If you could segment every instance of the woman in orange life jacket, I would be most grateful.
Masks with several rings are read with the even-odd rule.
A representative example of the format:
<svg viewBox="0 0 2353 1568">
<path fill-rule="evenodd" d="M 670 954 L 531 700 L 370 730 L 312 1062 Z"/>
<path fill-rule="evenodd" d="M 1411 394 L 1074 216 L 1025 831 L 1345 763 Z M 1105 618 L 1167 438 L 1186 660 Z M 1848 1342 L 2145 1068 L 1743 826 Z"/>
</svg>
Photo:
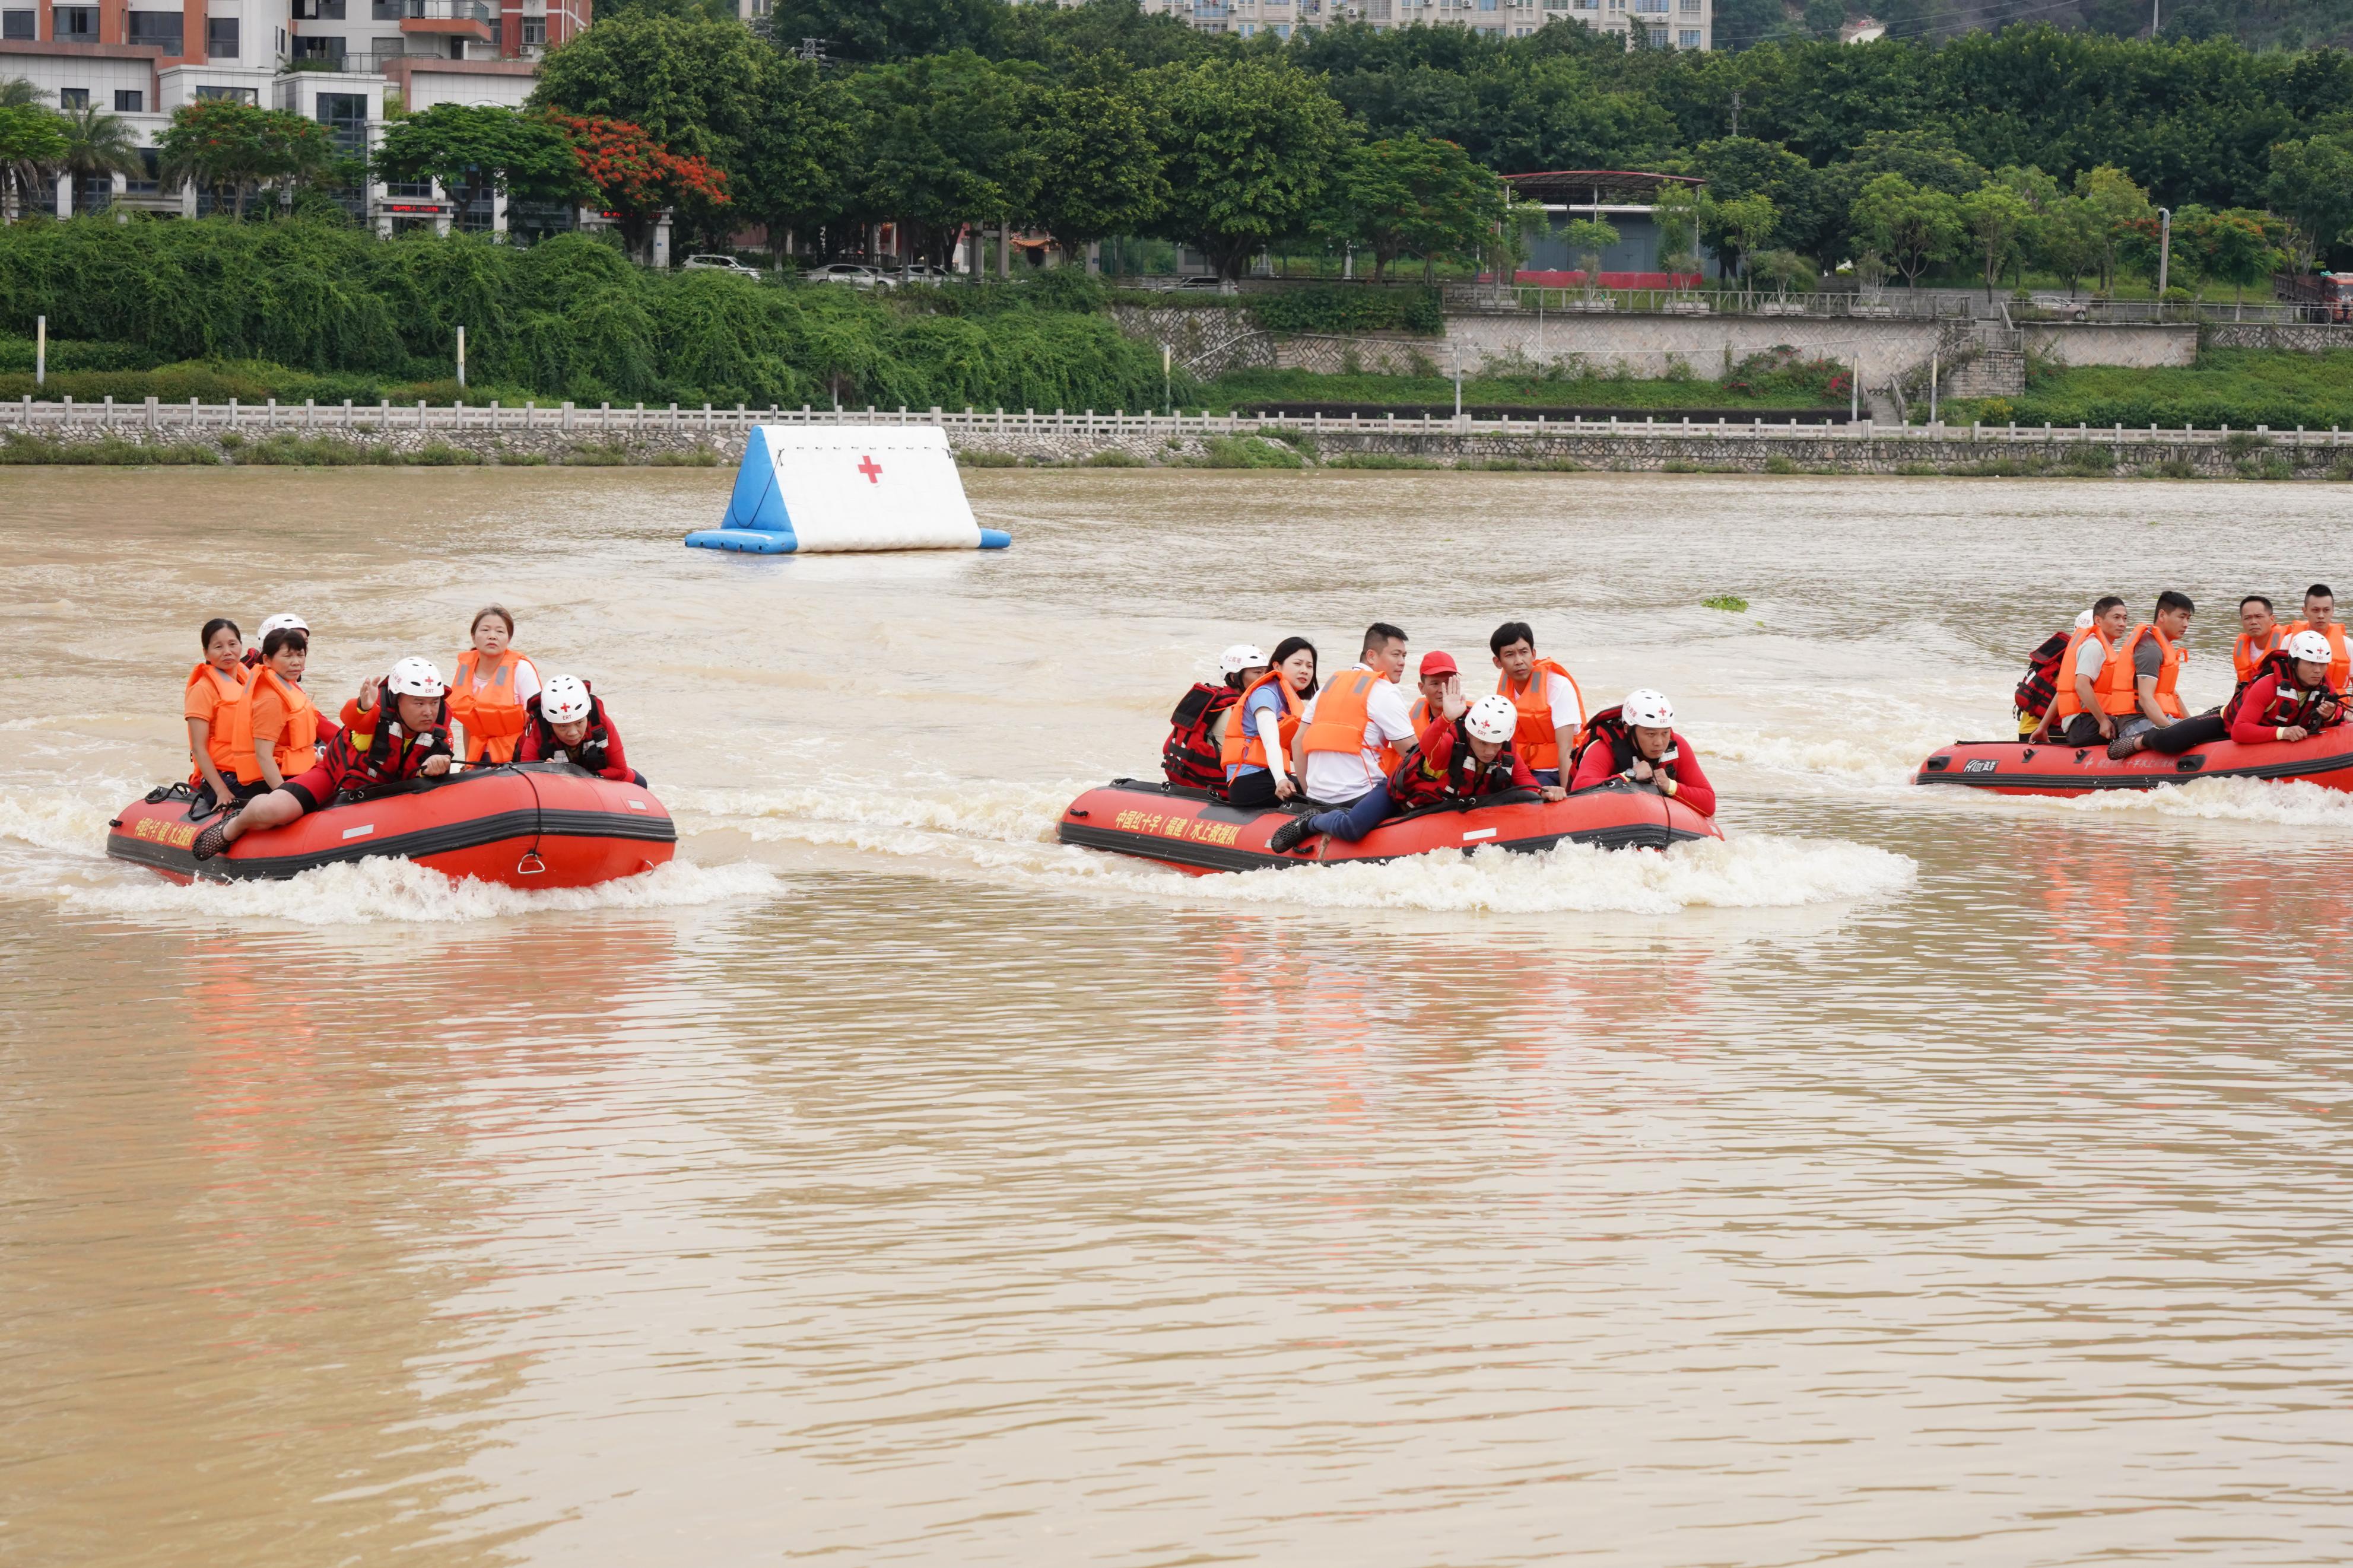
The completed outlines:
<svg viewBox="0 0 2353 1568">
<path fill-rule="evenodd" d="M 263 636 L 263 662 L 251 669 L 251 760 L 254 770 L 271 791 L 316 764 L 322 747 L 331 742 L 341 728 L 320 712 L 301 684 L 307 665 L 308 636 L 304 628 L 280 625 Z"/>
<path fill-rule="evenodd" d="M 2277 623 L 2273 601 L 2262 595 L 2249 595 L 2240 602 L 2239 614 L 2242 630 L 2233 644 L 2232 658 L 2235 680 L 2242 689 L 2252 679 L 2270 654 L 2282 647 L 2288 633 Z"/>
<path fill-rule="evenodd" d="M 1491 637 L 1491 652 L 1500 675 L 1495 693 L 1512 700 L 1522 715 L 1514 736 L 1514 748 L 1543 784 L 1566 784 L 1565 772 L 1585 722 L 1581 691 L 1572 675 L 1557 662 L 1536 657 L 1532 627 L 1525 621 L 1511 621 L 1498 627 Z"/>
<path fill-rule="evenodd" d="M 199 636 L 204 658 L 193 668 L 184 686 L 184 709 L 194 770 L 188 782 L 196 788 L 195 804 L 198 814 L 254 796 L 268 787 L 256 772 L 246 777 L 238 760 L 251 770 L 251 679 L 242 662 L 244 645 L 240 628 L 226 617 L 206 622 Z"/>
<path fill-rule="evenodd" d="M 1219 683 L 1195 682 L 1171 713 L 1169 734 L 1163 746 L 1164 777 L 1172 784 L 1207 790 L 1220 796 L 1225 794 L 1226 773 L 1223 762 L 1224 737 L 1243 690 L 1269 669 L 1266 655 L 1252 644 L 1238 644 L 1229 647 L 1220 657 Z"/>
<path fill-rule="evenodd" d="M 527 724 L 527 704 L 543 685 L 533 662 L 512 647 L 514 618 L 504 607 L 493 604 L 477 613 L 470 628 L 473 646 L 458 658 L 448 697 L 451 723 L 463 729 L 466 762 L 501 763 L 512 761 Z"/>
<path fill-rule="evenodd" d="M 325 757 L 280 788 L 248 801 L 237 813 L 204 830 L 192 846 L 193 857 L 201 861 L 219 855 L 248 831 L 280 826 L 332 804 L 344 792 L 364 795 L 417 777 L 443 777 L 451 766 L 446 683 L 431 661 L 412 656 L 397 661 L 386 678 L 364 683 L 361 703 L 347 706 L 345 713 L 353 721 L 341 731 Z"/>
<path fill-rule="evenodd" d="M 1227 772 L 1227 795 L 1234 805 L 1260 809 L 1298 795 L 1300 786 L 1289 770 L 1289 755 L 1305 700 L 1317 693 L 1317 650 L 1306 638 L 1292 636 L 1276 646 L 1270 668 L 1246 687 L 1226 728 L 1221 756 Z"/>
<path fill-rule="evenodd" d="M 2327 682 L 2334 649 L 2324 634 L 2308 630 L 2292 634 L 2283 647 L 2268 655 L 2252 680 L 2243 686 L 2225 710 L 2231 739 L 2241 744 L 2300 742 L 2345 721 L 2344 693 Z"/>
<path fill-rule="evenodd" d="M 2219 709 L 2193 718 L 2188 715 L 2176 688 L 2188 654 L 2184 642 L 2195 607 L 2187 595 L 2169 590 L 2159 595 L 2152 621 L 2137 627 L 2120 643 L 2097 685 L 2105 696 L 2114 690 L 2128 695 L 2135 711 L 2120 720 L 2107 754 L 2114 759 L 2127 757 L 2145 748 L 2172 756 L 2227 736 L 2228 727 Z"/>
</svg>

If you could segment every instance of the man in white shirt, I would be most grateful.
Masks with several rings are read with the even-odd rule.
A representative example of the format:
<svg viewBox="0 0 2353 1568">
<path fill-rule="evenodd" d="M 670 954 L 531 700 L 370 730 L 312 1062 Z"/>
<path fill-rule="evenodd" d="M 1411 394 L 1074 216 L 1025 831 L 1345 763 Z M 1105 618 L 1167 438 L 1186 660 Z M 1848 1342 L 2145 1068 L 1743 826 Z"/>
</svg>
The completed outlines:
<svg viewBox="0 0 2353 1568">
<path fill-rule="evenodd" d="M 1293 747 L 1308 798 L 1337 808 L 1283 823 L 1271 837 L 1270 847 L 1281 854 L 1312 833 L 1324 833 L 1351 843 L 1366 836 L 1391 809 L 1387 781 L 1395 755 L 1411 743 L 1415 733 L 1400 681 L 1408 662 L 1408 634 L 1388 623 L 1376 623 L 1366 629 L 1359 662 L 1337 675 L 1306 705 Z"/>
</svg>

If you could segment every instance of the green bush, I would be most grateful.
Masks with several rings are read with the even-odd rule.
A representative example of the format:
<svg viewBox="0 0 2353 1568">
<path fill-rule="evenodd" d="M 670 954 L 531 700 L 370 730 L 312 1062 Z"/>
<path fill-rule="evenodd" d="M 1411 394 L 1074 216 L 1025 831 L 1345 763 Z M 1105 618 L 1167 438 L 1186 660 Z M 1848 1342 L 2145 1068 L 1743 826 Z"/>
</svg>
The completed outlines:
<svg viewBox="0 0 2353 1568">
<path fill-rule="evenodd" d="M 144 445 L 110 435 L 93 442 L 58 442 L 37 437 L 13 433 L 0 437 L 0 465 L 145 466 L 211 466 L 220 464 L 220 455 L 211 447 L 187 443 Z"/>
<path fill-rule="evenodd" d="M 2017 417 L 2022 423 L 2074 426 L 2215 429 L 2228 425 L 2236 435 L 2263 425 L 2275 430 L 2353 428 L 2353 350 L 2312 354 L 2281 351 L 2207 349 L 2194 366 L 2141 369 L 2116 366 L 2084 366 L 2063 370 L 2042 379 L 2021 403 Z"/>
<path fill-rule="evenodd" d="M 1215 436 L 1208 438 L 1203 466 L 1215 468 L 1296 469 L 1305 467 L 1299 453 L 1253 436 Z"/>
<path fill-rule="evenodd" d="M 1157 349 L 1123 337 L 1101 310 L 1102 284 L 1071 268 L 997 289 L 909 290 L 910 299 L 838 288 L 759 288 L 712 271 L 656 272 L 636 267 L 606 242 L 569 234 L 522 249 L 462 235 L 380 240 L 362 229 L 320 222 L 77 220 L 0 226 L 0 332 L 18 334 L 0 353 L 0 396 L 29 395 L 33 319 L 46 313 L 63 350 L 44 395 L 170 401 L 453 402 L 455 329 L 468 329 L 470 402 L 767 405 L 1145 408 L 1163 399 Z M 978 296 L 950 314 L 913 296 Z"/>
<path fill-rule="evenodd" d="M 1268 331 L 1344 334 L 1371 331 L 1404 331 L 1435 336 L 1445 331 L 1440 290 L 1427 287 L 1390 288 L 1332 286 L 1293 289 L 1250 297 L 1246 310 L 1258 325 Z"/>
</svg>

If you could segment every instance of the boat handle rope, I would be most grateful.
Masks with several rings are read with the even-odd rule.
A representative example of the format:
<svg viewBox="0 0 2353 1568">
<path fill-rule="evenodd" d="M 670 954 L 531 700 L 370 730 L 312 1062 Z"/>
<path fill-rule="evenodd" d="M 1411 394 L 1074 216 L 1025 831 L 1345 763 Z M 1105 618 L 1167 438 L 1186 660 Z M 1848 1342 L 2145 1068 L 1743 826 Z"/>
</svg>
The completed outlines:
<svg viewBox="0 0 2353 1568">
<path fill-rule="evenodd" d="M 543 832 L 543 809 L 533 776 L 528 769 L 515 769 L 516 775 L 522 778 L 532 791 L 534 805 L 533 816 L 534 828 L 533 842 L 517 864 L 517 875 L 541 875 L 546 868 L 539 852 L 540 841 Z"/>
</svg>

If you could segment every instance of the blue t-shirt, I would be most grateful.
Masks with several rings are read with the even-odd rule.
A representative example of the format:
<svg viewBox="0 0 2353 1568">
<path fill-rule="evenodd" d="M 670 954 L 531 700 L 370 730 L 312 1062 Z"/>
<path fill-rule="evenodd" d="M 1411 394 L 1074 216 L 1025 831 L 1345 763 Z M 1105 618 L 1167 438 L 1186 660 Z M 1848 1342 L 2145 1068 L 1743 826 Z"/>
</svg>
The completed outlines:
<svg viewBox="0 0 2353 1568">
<path fill-rule="evenodd" d="M 1279 733 L 1279 721 L 1283 706 L 1275 683 L 1271 682 L 1257 689 L 1245 703 L 1241 719 L 1244 735 L 1250 737 L 1271 737 Z M 1239 764 L 1228 769 L 1229 782 L 1243 773 L 1267 772 L 1267 768 L 1253 764 Z"/>
</svg>

